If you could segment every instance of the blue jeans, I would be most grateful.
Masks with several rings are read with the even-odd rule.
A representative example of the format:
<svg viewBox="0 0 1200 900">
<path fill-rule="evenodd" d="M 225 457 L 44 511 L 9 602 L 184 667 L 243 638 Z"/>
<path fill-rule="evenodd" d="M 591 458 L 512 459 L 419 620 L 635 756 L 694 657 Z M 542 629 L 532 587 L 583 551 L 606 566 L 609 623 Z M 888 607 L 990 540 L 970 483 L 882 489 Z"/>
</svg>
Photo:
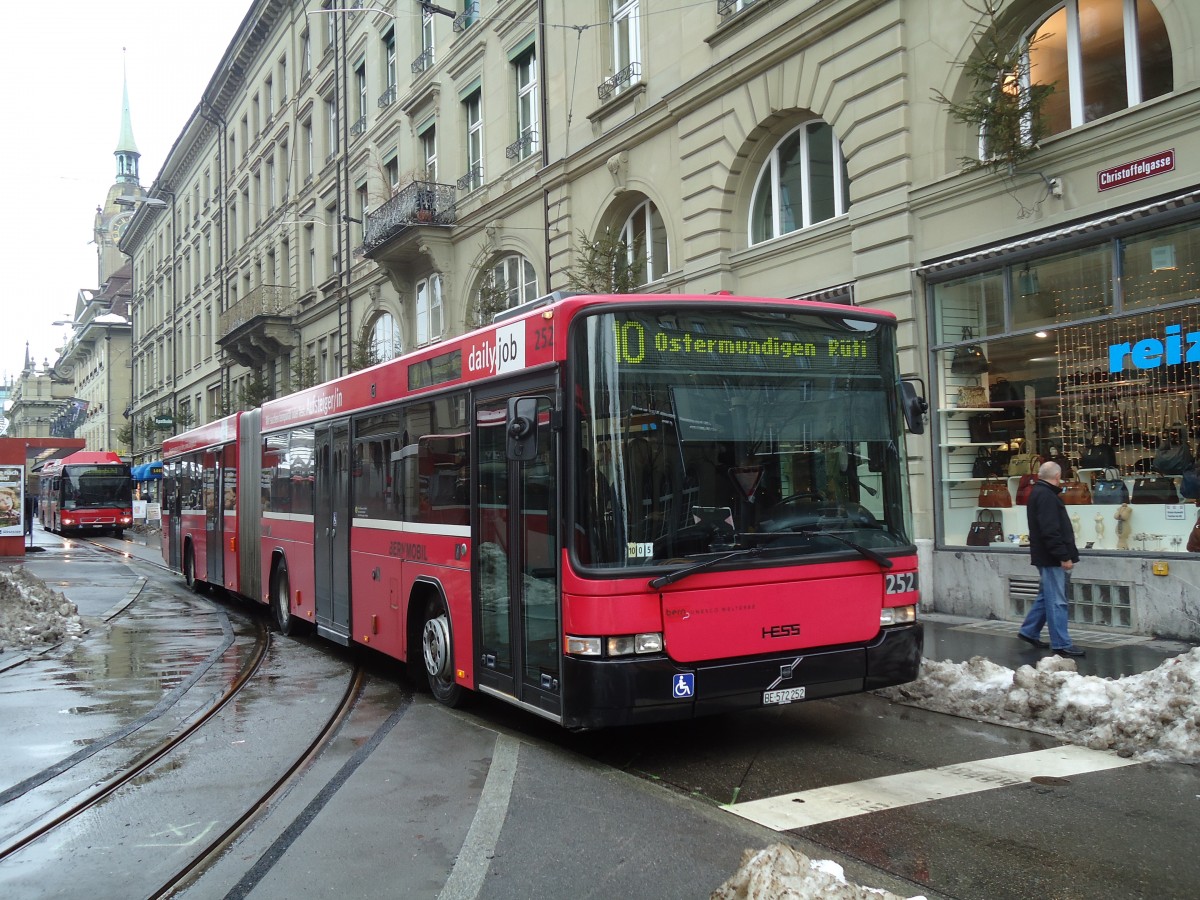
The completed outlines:
<svg viewBox="0 0 1200 900">
<path fill-rule="evenodd" d="M 1037 567 L 1039 575 L 1039 592 L 1020 628 L 1022 634 L 1035 639 L 1039 638 L 1043 625 L 1048 626 L 1051 649 L 1071 648 L 1072 644 L 1068 631 L 1068 609 L 1067 594 L 1071 574 L 1060 566 L 1045 567 Z"/>
</svg>

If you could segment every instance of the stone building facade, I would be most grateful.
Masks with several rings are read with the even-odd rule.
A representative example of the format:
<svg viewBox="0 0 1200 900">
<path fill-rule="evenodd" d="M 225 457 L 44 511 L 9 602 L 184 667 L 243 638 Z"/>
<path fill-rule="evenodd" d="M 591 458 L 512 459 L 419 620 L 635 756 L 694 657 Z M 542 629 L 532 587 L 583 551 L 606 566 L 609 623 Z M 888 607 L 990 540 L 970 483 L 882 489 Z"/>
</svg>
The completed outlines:
<svg viewBox="0 0 1200 900">
<path fill-rule="evenodd" d="M 342 0 L 256 0 L 120 243 L 133 260 L 135 454 L 149 460 L 160 434 L 141 425 L 151 419 L 193 424 L 464 331 L 493 309 L 566 287 L 588 241 L 625 238 L 645 291 L 817 297 L 890 310 L 901 319 L 901 370 L 926 382 L 931 427 L 909 443 L 915 521 L 923 552 L 926 602 L 948 611 L 1015 620 L 1031 600 L 1019 505 L 1000 510 L 1004 542 L 980 546 L 968 540 L 980 513 L 976 457 L 1065 454 L 1094 491 L 1099 480 L 1139 480 L 1141 460 L 1126 453 L 1115 479 L 1082 463 L 1098 427 L 1115 448 L 1156 442 L 1175 424 L 1196 445 L 1195 386 L 1184 360 L 1161 381 L 1092 391 L 1113 346 L 1130 345 L 1115 375 L 1154 359 L 1151 341 L 1193 333 L 1196 170 L 1198 8 L 1173 0 L 1012 0 L 987 23 L 966 3 L 907 0 L 723 0 L 686 4 L 641 0 L 474 0 L 449 10 L 396 0 L 377 0 L 369 10 Z M 1133 536 L 1117 546 L 1116 506 L 1081 513 L 1080 543 L 1092 542 L 1074 587 L 1076 622 L 1115 631 L 1200 636 L 1200 612 L 1191 596 L 1200 571 L 1183 546 L 1196 506 L 1166 499 L 1134 509 Z M 1032 84 L 1052 84 L 1049 132 L 1018 166 L 964 167 L 962 160 L 996 157 L 987 132 L 955 120 L 939 96 L 962 102 L 977 88 L 966 64 L 978 56 L 981 36 L 1018 49 L 1038 37 L 994 90 L 1018 95 Z M 951 368 L 956 349 L 977 344 L 991 365 L 969 383 Z M 987 409 L 958 405 L 962 386 L 985 388 Z M 1138 402 L 1152 395 L 1157 422 L 1138 420 Z M 987 417 L 988 433 L 966 430 L 975 414 Z M 1020 477 L 1004 468 L 1005 487 L 1016 493 Z"/>
</svg>

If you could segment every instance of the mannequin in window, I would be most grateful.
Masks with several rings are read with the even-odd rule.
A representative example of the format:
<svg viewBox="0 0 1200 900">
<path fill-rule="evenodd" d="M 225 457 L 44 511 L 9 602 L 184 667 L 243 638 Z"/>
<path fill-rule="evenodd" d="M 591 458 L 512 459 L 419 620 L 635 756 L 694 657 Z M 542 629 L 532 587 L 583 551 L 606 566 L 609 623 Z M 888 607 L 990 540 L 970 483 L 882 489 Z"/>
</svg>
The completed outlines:
<svg viewBox="0 0 1200 900">
<path fill-rule="evenodd" d="M 1115 449 L 1105 441 L 1103 435 L 1097 433 L 1092 435 L 1089 446 L 1085 450 L 1081 462 L 1081 468 L 1088 469 L 1117 468 Z"/>
</svg>

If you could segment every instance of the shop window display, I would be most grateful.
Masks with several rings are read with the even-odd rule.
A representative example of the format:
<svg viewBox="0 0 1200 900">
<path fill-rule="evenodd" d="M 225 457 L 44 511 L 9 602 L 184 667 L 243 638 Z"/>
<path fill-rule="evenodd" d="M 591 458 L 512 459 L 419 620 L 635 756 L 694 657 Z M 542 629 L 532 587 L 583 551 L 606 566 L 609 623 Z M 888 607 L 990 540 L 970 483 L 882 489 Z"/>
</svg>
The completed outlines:
<svg viewBox="0 0 1200 900">
<path fill-rule="evenodd" d="M 979 545 L 980 521 L 1001 522 L 999 536 L 991 526 L 992 547 L 1019 548 L 1027 530 L 1023 500 L 1039 462 L 1052 458 L 1064 468 L 1064 499 L 1072 505 L 1079 546 L 1094 551 L 1183 552 L 1197 515 L 1195 503 L 1200 492 L 1195 460 L 1200 451 L 1200 309 L 1193 289 L 1196 227 L 1178 226 L 932 285 L 939 405 L 938 412 L 942 538 L 947 545 Z M 961 366 L 965 347 L 982 349 L 985 360 L 971 372 Z M 1007 494 L 1012 504 L 996 501 Z"/>
</svg>

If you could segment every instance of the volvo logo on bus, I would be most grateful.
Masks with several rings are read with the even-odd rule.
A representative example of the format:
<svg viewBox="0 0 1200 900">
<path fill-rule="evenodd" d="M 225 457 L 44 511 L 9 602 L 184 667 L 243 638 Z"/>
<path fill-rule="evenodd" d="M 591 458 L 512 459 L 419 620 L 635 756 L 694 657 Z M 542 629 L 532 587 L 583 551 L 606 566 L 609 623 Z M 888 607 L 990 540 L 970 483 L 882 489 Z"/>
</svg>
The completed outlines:
<svg viewBox="0 0 1200 900">
<path fill-rule="evenodd" d="M 471 347 L 467 355 L 468 370 L 473 373 L 498 374 L 522 370 L 525 366 L 525 322 L 516 322 L 496 329 L 493 341 Z"/>
</svg>

